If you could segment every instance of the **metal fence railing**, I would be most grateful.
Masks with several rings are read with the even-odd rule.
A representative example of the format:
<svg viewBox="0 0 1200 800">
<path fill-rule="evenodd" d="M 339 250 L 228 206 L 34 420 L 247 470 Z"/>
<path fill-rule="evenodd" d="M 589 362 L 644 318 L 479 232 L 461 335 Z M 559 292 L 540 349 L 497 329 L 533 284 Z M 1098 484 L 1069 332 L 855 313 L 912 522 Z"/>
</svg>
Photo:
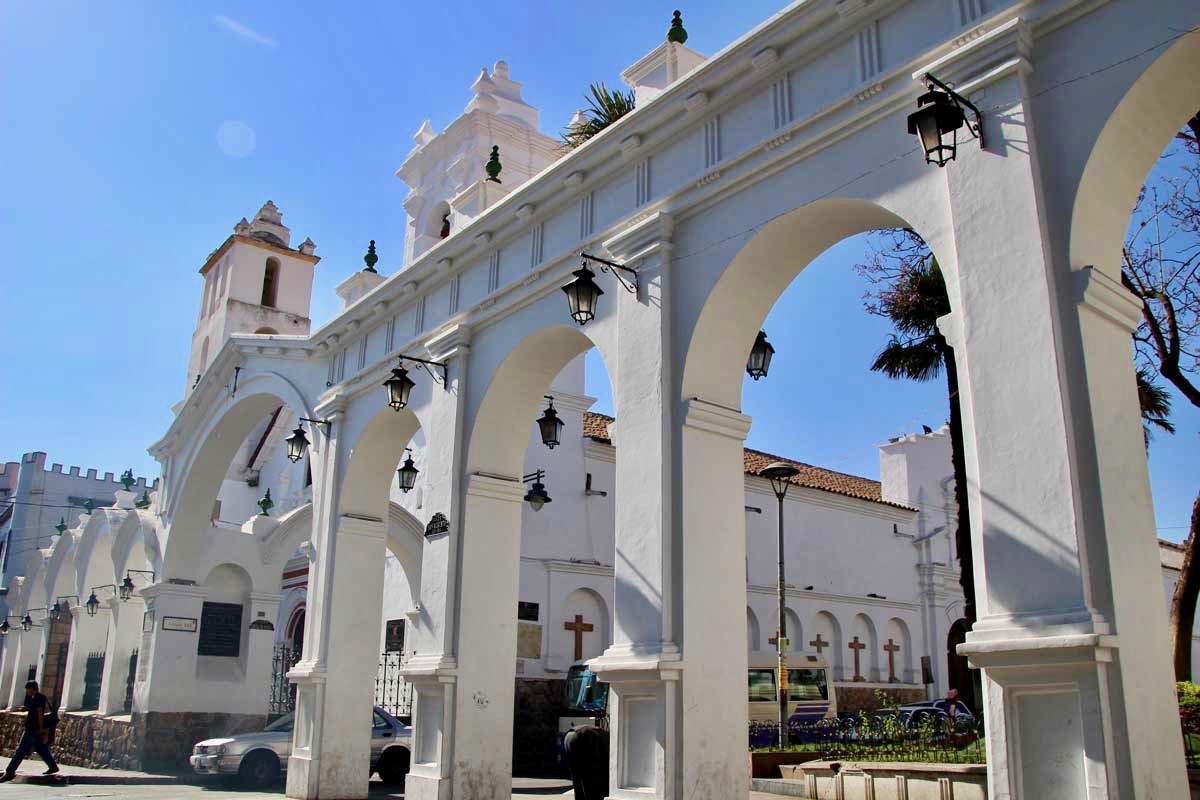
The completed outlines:
<svg viewBox="0 0 1200 800">
<path fill-rule="evenodd" d="M 944 714 L 898 713 L 886 711 L 873 714 L 844 714 L 838 718 L 808 723 L 794 723 L 789 726 L 789 749 L 819 753 L 822 758 L 865 761 L 918 761 L 934 763 L 986 763 L 983 722 L 975 718 L 950 718 Z M 750 749 L 774 749 L 778 747 L 779 731 L 776 723 L 753 722 L 750 726 Z"/>
</svg>

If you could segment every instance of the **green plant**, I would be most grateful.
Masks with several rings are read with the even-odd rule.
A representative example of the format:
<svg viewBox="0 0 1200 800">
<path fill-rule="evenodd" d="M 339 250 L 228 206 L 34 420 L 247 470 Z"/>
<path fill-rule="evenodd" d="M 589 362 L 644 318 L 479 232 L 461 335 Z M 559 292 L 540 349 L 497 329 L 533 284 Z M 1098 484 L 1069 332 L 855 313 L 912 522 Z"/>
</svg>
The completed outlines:
<svg viewBox="0 0 1200 800">
<path fill-rule="evenodd" d="M 634 109 L 635 105 L 635 97 L 634 92 L 611 91 L 602 83 L 590 85 L 591 97 L 584 95 L 589 107 L 583 111 L 584 118 L 571 123 L 561 135 L 564 149 L 571 150 L 581 145 Z"/>
</svg>

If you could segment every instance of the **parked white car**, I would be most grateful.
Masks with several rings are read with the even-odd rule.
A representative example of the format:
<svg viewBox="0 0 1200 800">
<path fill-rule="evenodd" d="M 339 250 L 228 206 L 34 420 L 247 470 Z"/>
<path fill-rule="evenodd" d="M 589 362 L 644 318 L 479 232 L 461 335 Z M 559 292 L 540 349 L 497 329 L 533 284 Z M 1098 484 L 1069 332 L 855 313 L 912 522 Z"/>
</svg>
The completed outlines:
<svg viewBox="0 0 1200 800">
<path fill-rule="evenodd" d="M 197 774 L 234 776 L 245 786 L 259 788 L 275 784 L 286 767 L 292 746 L 294 715 L 288 714 L 278 719 L 259 732 L 205 740 L 196 744 L 189 761 Z M 381 708 L 375 707 L 372 715 L 370 774 L 377 773 L 386 784 L 402 784 L 410 766 L 412 733 L 411 728 Z"/>
</svg>

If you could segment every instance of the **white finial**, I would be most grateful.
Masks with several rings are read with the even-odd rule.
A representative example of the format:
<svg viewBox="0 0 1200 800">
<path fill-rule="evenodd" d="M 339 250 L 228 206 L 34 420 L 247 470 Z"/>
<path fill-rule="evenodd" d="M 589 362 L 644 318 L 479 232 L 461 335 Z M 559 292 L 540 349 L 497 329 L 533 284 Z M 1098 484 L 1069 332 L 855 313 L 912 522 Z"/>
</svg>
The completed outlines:
<svg viewBox="0 0 1200 800">
<path fill-rule="evenodd" d="M 413 137 L 418 147 L 422 146 L 433 140 L 437 136 L 431 125 L 429 119 L 425 119 L 420 127 Z"/>
<path fill-rule="evenodd" d="M 573 128 L 587 123 L 587 118 L 582 109 L 575 111 L 569 123 L 569 127 Z"/>
<path fill-rule="evenodd" d="M 507 63 L 501 59 L 495 62 L 492 72 L 493 76 L 505 79 L 509 78 L 509 67 Z"/>
<path fill-rule="evenodd" d="M 479 75 L 470 88 L 473 93 L 477 96 L 484 95 L 491 95 L 496 91 L 497 87 L 490 77 L 486 67 L 482 67 Z"/>
</svg>

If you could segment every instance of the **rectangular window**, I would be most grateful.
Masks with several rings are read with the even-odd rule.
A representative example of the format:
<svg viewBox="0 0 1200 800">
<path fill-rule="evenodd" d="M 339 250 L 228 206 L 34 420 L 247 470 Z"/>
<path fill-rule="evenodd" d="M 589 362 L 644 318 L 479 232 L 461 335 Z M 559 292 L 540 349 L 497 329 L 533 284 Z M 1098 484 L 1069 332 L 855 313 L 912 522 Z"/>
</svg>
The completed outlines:
<svg viewBox="0 0 1200 800">
<path fill-rule="evenodd" d="M 828 690 L 825 669 L 788 669 L 788 700 L 793 701 L 815 701 L 828 700 Z"/>
<path fill-rule="evenodd" d="M 748 673 L 749 677 L 748 686 L 748 696 L 749 702 L 772 702 L 778 700 L 778 694 L 775 687 L 775 672 L 771 669 L 750 669 Z"/>
<path fill-rule="evenodd" d="M 387 620 L 385 631 L 385 652 L 401 652 L 404 646 L 405 620 L 401 619 Z"/>
<path fill-rule="evenodd" d="M 197 654 L 201 656 L 236 657 L 240 656 L 240 645 L 242 630 L 243 606 L 240 604 L 205 602 L 202 607 Z"/>
</svg>

